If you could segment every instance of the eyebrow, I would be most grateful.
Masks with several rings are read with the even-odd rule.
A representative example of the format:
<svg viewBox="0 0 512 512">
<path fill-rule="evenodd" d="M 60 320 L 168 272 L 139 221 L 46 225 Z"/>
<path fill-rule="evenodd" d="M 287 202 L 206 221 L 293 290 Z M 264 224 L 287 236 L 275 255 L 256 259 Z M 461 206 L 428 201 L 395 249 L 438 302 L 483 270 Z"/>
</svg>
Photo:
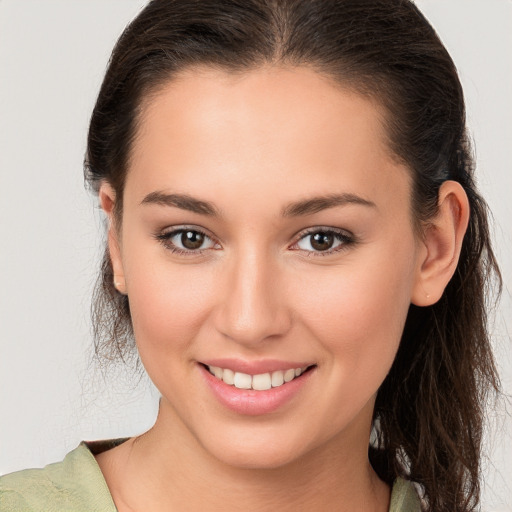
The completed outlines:
<svg viewBox="0 0 512 512">
<path fill-rule="evenodd" d="M 191 196 L 184 194 L 167 194 L 162 192 L 156 191 L 145 196 L 141 203 L 142 205 L 149 204 L 155 204 L 179 208 L 185 210 L 202 215 L 213 216 L 219 216 L 219 213 L 213 204 L 209 202 L 197 199 Z"/>
<path fill-rule="evenodd" d="M 351 193 L 345 193 L 343 194 L 336 194 L 314 197 L 291 203 L 284 208 L 281 213 L 283 217 L 294 217 L 314 214 L 326 209 L 350 204 L 354 204 L 372 208 L 376 208 L 376 204 L 370 201 Z M 142 205 L 149 204 L 155 204 L 178 208 L 202 215 L 219 217 L 220 215 L 216 207 L 210 202 L 197 199 L 187 194 L 169 194 L 158 191 L 148 194 L 141 202 Z"/>
<path fill-rule="evenodd" d="M 351 193 L 345 193 L 343 194 L 337 194 L 315 197 L 292 203 L 287 206 L 283 209 L 282 214 L 285 217 L 289 217 L 309 215 L 319 212 L 323 210 L 339 206 L 344 206 L 350 204 L 354 204 L 372 208 L 377 208 L 376 204 L 370 201 Z"/>
</svg>

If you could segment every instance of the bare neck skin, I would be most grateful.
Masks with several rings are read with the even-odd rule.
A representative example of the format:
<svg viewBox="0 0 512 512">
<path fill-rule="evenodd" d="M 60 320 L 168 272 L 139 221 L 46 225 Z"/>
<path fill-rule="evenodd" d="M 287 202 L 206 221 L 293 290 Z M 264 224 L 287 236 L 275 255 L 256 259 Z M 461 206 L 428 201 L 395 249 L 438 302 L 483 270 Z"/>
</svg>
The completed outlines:
<svg viewBox="0 0 512 512">
<path fill-rule="evenodd" d="M 161 403 L 158 419 L 150 431 L 96 457 L 119 512 L 188 510 L 233 511 L 257 511 L 268 510 L 293 511 L 309 510 L 322 511 L 388 511 L 390 496 L 390 488 L 379 479 L 369 464 L 364 433 L 369 429 L 354 424 L 350 432 L 329 441 L 298 459 L 280 467 L 260 469 L 231 467 L 211 456 L 184 427 L 168 405 Z"/>
</svg>

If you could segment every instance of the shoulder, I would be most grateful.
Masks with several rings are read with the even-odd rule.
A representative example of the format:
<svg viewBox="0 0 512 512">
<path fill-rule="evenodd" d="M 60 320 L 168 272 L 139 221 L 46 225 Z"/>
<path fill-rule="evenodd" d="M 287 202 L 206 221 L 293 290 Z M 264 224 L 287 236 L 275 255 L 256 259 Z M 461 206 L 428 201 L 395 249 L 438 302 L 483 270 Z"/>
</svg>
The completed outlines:
<svg viewBox="0 0 512 512">
<path fill-rule="evenodd" d="M 421 512 L 421 506 L 417 491 L 413 483 L 402 478 L 397 478 L 393 485 L 389 512 Z"/>
<path fill-rule="evenodd" d="M 116 510 L 106 483 L 93 455 L 86 443 L 81 443 L 77 448 L 67 454 L 63 461 L 48 465 L 41 469 L 29 469 L 13 473 L 0 477 L 0 511 L 5 512 L 27 512 L 44 510 L 49 512 L 62 510 L 115 512 Z"/>
</svg>

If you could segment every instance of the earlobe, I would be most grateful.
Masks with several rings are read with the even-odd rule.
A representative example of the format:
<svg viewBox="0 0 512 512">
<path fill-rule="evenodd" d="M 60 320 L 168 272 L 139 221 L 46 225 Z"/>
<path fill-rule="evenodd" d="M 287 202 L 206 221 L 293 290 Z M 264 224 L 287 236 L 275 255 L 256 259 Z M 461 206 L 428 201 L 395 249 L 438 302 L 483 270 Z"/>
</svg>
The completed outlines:
<svg viewBox="0 0 512 512">
<path fill-rule="evenodd" d="M 418 263 L 417 276 L 411 300 L 412 303 L 418 306 L 428 306 L 437 302 L 441 297 L 446 287 L 456 270 L 464 237 L 469 221 L 469 202 L 463 187 L 456 181 L 445 181 L 439 189 L 438 213 L 425 229 L 420 261 Z"/>
<path fill-rule="evenodd" d="M 105 182 L 100 186 L 99 195 L 99 199 L 101 207 L 108 217 L 108 245 L 109 253 L 113 270 L 113 284 L 118 291 L 123 294 L 127 293 L 120 246 L 119 239 L 119 233 L 114 212 L 115 208 L 115 191 L 109 183 Z"/>
</svg>

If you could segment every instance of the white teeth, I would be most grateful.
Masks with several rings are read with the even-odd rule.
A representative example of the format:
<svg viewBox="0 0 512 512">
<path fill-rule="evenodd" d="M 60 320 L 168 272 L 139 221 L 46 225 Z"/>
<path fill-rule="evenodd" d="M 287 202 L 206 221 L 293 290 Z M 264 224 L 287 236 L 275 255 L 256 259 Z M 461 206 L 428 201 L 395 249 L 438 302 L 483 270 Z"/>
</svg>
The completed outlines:
<svg viewBox="0 0 512 512">
<path fill-rule="evenodd" d="M 224 369 L 223 372 L 222 379 L 226 384 L 230 385 L 234 385 L 234 377 L 235 373 L 232 370 L 228 369 Z"/>
<path fill-rule="evenodd" d="M 295 378 L 295 370 L 293 369 L 288 369 L 290 370 L 286 370 L 284 374 L 284 380 L 285 382 L 289 382 Z"/>
<path fill-rule="evenodd" d="M 266 390 L 271 389 L 272 385 L 271 381 L 271 377 L 269 373 L 264 373 L 266 374 L 262 374 L 254 375 L 252 378 L 252 388 L 255 390 Z"/>
<path fill-rule="evenodd" d="M 237 371 L 234 375 L 234 386 L 240 389 L 251 389 L 252 385 L 252 378 L 250 375 L 238 372 Z"/>
<path fill-rule="evenodd" d="M 274 372 L 273 372 L 271 377 L 272 387 L 278 387 L 284 384 L 284 372 L 282 371 L 276 371 Z"/>
<path fill-rule="evenodd" d="M 284 371 L 280 370 L 270 373 L 258 374 L 254 376 L 240 372 L 234 372 L 230 369 L 224 369 L 214 366 L 207 366 L 210 373 L 220 380 L 229 385 L 232 385 L 240 389 L 250 389 L 262 391 L 281 386 L 299 376 L 306 371 L 307 367 L 302 368 L 290 369 Z"/>
</svg>

